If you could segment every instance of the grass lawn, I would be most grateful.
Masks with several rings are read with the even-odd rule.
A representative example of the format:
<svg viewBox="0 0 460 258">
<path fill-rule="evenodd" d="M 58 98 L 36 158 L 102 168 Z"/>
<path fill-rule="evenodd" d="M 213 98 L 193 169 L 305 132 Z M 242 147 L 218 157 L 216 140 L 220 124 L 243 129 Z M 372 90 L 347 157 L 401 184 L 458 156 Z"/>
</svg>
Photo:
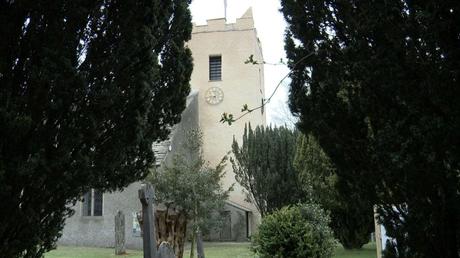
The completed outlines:
<svg viewBox="0 0 460 258">
<path fill-rule="evenodd" d="M 376 258 L 376 252 L 375 243 L 371 243 L 366 245 L 361 249 L 359 250 L 346 250 L 340 246 L 340 247 L 336 248 L 334 258 Z"/>
<path fill-rule="evenodd" d="M 128 255 L 118 256 L 114 256 L 114 250 L 109 248 L 98 248 L 76 247 L 61 246 L 56 249 L 46 254 L 44 258 L 112 258 L 116 257 L 123 258 L 121 257 L 134 258 L 142 258 L 143 256 L 141 251 L 128 250 Z M 256 258 L 248 249 L 250 243 L 218 243 L 214 242 L 212 243 L 205 243 L 205 252 L 207 258 Z M 341 247 L 337 247 L 335 254 L 333 258 L 376 258 L 375 244 L 368 244 L 361 250 L 353 250 L 349 251 L 345 250 Z M 190 250 L 188 246 L 185 251 L 184 258 L 188 258 Z"/>
</svg>

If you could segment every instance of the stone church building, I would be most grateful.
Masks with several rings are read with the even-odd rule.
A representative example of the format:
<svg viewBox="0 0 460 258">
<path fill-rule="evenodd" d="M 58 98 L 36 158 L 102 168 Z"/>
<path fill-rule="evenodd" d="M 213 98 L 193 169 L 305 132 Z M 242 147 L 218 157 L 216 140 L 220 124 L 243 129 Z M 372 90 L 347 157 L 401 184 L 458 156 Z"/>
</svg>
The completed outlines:
<svg viewBox="0 0 460 258">
<path fill-rule="evenodd" d="M 243 63 L 253 54 L 254 59 L 261 62 L 263 59 L 261 47 L 253 21 L 252 10 L 248 9 L 245 14 L 234 23 L 227 23 L 225 18 L 208 20 L 206 25 L 193 26 L 192 39 L 187 43 L 193 54 L 194 66 L 191 81 L 192 92 L 187 99 L 187 105 L 182 114 L 182 121 L 174 126 L 168 140 L 153 144 L 156 160 L 156 167 L 171 163 L 172 157 L 184 138 L 183 131 L 200 127 L 203 133 L 203 149 L 204 157 L 214 167 L 230 151 L 233 137 L 241 142 L 245 123 L 251 122 L 253 126 L 266 124 L 264 109 L 252 112 L 230 126 L 219 122 L 223 112 L 240 115 L 243 104 L 253 107 L 260 106 L 265 95 L 263 66 Z M 94 190 L 85 195 L 84 202 L 80 202 L 75 205 L 75 214 L 67 220 L 59 243 L 63 245 L 76 245 L 106 247 L 114 247 L 114 216 L 119 209 L 125 214 L 126 248 L 142 248 L 142 239 L 140 235 L 140 228 L 137 222 L 136 213 L 142 209 L 137 195 L 142 182 L 135 182 L 120 192 L 104 193 Z M 239 185 L 235 185 L 234 190 L 229 197 L 225 209 L 223 226 L 209 236 L 214 241 L 245 241 L 255 229 L 260 217 L 254 206 L 245 201 L 245 195 Z M 227 188 L 236 181 L 230 163 L 226 168 L 226 176 L 222 183 L 223 187 Z"/>
</svg>

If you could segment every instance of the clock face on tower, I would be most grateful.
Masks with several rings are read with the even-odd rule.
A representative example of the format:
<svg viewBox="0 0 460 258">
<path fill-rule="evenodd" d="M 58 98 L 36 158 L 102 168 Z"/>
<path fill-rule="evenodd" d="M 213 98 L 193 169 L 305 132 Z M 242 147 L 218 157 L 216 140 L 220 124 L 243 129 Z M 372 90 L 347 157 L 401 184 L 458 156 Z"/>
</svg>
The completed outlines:
<svg viewBox="0 0 460 258">
<path fill-rule="evenodd" d="M 218 104 L 223 101 L 224 95 L 223 90 L 217 87 L 210 87 L 205 93 L 205 99 L 208 104 L 214 105 Z"/>
</svg>

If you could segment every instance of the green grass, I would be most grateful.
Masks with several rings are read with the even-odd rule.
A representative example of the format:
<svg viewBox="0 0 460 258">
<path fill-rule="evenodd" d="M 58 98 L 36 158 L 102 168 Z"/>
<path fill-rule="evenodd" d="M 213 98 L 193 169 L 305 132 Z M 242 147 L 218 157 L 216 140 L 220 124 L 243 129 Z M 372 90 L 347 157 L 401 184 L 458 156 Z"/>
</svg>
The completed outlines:
<svg viewBox="0 0 460 258">
<path fill-rule="evenodd" d="M 122 258 L 126 257 L 129 258 L 142 258 L 143 256 L 141 251 L 128 250 L 126 255 L 120 256 L 114 256 L 114 250 L 110 248 L 99 248 L 77 247 L 60 246 L 56 249 L 46 254 L 44 258 L 115 258 L 113 257 Z M 212 243 L 205 243 L 205 253 L 207 258 L 252 258 L 256 257 L 249 251 L 249 243 L 218 243 L 214 242 Z M 337 247 L 335 254 L 332 258 L 376 258 L 375 244 L 369 244 L 360 250 L 350 250 L 352 251 L 345 250 L 341 247 Z M 185 251 L 184 258 L 188 258 L 190 250 L 188 245 Z"/>
<path fill-rule="evenodd" d="M 45 258 L 106 258 L 121 257 L 138 258 L 142 258 L 143 256 L 141 251 L 136 251 L 128 250 L 127 255 L 119 256 L 114 255 L 114 249 L 108 248 L 99 248 L 79 247 L 59 246 L 57 249 L 45 254 Z"/>
<path fill-rule="evenodd" d="M 358 250 L 346 250 L 342 247 L 338 247 L 335 252 L 334 258 L 375 258 L 376 256 L 376 252 L 375 243 L 371 243 L 364 246 L 362 249 Z"/>
<path fill-rule="evenodd" d="M 228 242 L 224 243 L 214 242 L 204 242 L 205 258 L 251 258 L 255 257 L 253 253 L 250 252 L 249 247 L 249 243 Z M 190 250 L 190 246 L 187 247 L 184 253 L 184 258 L 189 258 Z M 196 258 L 196 253 L 195 256 Z"/>
</svg>

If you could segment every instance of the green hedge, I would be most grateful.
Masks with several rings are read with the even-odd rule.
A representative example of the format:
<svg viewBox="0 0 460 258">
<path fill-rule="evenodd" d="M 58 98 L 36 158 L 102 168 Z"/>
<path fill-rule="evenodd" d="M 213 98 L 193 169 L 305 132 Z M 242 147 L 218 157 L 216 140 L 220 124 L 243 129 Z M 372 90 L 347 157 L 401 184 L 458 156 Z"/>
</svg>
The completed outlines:
<svg viewBox="0 0 460 258">
<path fill-rule="evenodd" d="M 336 244 L 331 230 L 328 225 L 329 223 L 329 216 L 317 204 L 302 204 L 298 205 L 285 207 L 264 217 L 257 233 L 254 237 L 252 243 L 252 250 L 261 258 L 328 258 L 332 256 L 334 248 Z"/>
</svg>

